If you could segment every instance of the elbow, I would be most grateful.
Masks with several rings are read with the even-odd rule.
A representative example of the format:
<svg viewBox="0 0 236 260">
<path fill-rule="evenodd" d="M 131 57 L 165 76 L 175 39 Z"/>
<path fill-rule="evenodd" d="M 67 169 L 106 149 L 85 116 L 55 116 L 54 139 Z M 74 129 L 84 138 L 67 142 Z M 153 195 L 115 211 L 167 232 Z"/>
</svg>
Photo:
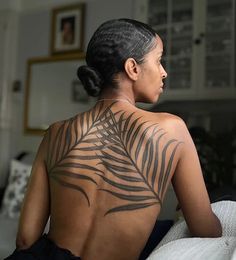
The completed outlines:
<svg viewBox="0 0 236 260">
<path fill-rule="evenodd" d="M 17 235 L 16 242 L 16 248 L 21 250 L 22 249 L 26 249 L 30 247 L 31 245 L 28 240 L 24 237 L 19 235 Z"/>
<path fill-rule="evenodd" d="M 219 227 L 215 227 L 214 229 L 209 231 L 209 233 L 202 237 L 216 238 L 221 237 L 222 237 L 222 228 L 220 225 Z"/>
<path fill-rule="evenodd" d="M 213 236 L 214 237 L 222 237 L 222 227 L 220 227 L 220 229 L 216 232 L 215 233 Z"/>
<path fill-rule="evenodd" d="M 218 222 L 216 226 L 212 232 L 213 233 L 209 236 L 213 238 L 222 237 L 222 227 L 220 222 L 217 218 Z"/>
<path fill-rule="evenodd" d="M 214 213 L 214 221 L 212 221 L 212 232 L 210 233 L 210 237 L 214 238 L 218 237 L 221 237 L 222 235 L 222 226 L 220 221 L 216 215 Z"/>
<path fill-rule="evenodd" d="M 213 215 L 213 219 L 208 223 L 204 223 L 200 229 L 199 227 L 191 230 L 190 228 L 190 233 L 194 236 L 199 237 L 203 237 L 214 238 L 221 237 L 222 235 L 222 227 L 220 222 L 217 216 Z"/>
<path fill-rule="evenodd" d="M 222 229 L 223 228 L 219 227 L 218 228 L 202 230 L 190 230 L 190 234 L 191 233 L 193 237 L 210 238 L 217 238 L 222 236 Z"/>
</svg>

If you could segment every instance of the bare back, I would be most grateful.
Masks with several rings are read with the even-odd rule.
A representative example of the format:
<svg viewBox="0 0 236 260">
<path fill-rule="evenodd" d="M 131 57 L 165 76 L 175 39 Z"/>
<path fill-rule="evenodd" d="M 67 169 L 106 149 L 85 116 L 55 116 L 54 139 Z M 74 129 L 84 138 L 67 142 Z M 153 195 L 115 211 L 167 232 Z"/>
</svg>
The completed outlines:
<svg viewBox="0 0 236 260">
<path fill-rule="evenodd" d="M 159 120 L 157 114 L 147 112 L 126 104 L 117 103 L 106 106 L 100 103 L 91 110 L 68 120 L 52 126 L 47 135 L 48 152 L 47 157 L 47 171 L 49 175 L 51 196 L 51 225 L 49 235 L 58 245 L 69 249 L 75 254 L 80 256 L 84 259 L 95 259 L 99 253 L 99 259 L 137 259 L 149 236 L 160 211 L 165 192 L 176 167 L 178 155 L 178 148 L 181 142 L 172 137 L 163 126 L 162 115 Z"/>
</svg>

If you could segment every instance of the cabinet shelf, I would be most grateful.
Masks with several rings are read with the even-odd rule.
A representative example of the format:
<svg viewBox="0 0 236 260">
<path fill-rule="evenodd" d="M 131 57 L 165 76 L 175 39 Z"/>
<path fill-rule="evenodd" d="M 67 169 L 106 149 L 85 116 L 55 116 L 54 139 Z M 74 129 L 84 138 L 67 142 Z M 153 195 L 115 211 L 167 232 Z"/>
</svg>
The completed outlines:
<svg viewBox="0 0 236 260">
<path fill-rule="evenodd" d="M 193 23 L 193 21 L 191 20 L 188 20 L 184 21 L 180 21 L 172 22 L 172 25 L 170 26 L 177 26 L 175 25 L 179 26 L 192 25 Z"/>
<path fill-rule="evenodd" d="M 193 25 L 193 21 L 191 20 L 187 20 L 189 21 L 181 21 L 170 23 L 157 24 L 153 24 L 151 25 L 153 29 L 157 30 L 160 29 L 158 30 L 168 29 L 169 27 L 171 28 L 177 26 L 184 26 L 188 25 L 187 26 L 191 25 L 191 26 Z"/>
<path fill-rule="evenodd" d="M 166 56 L 168 55 L 165 56 L 165 60 L 172 60 L 187 59 L 191 59 L 191 55 L 192 57 L 191 53 L 187 54 L 182 54 L 174 55 L 170 55 Z"/>
<path fill-rule="evenodd" d="M 187 38 L 193 39 L 191 38 L 193 37 L 192 34 L 186 33 L 180 33 L 182 34 L 173 35 L 173 33 L 171 38 L 174 40 L 177 39 L 175 40 L 179 40 L 183 39 L 183 40 Z"/>
<path fill-rule="evenodd" d="M 215 16 L 213 17 L 214 16 L 210 17 L 208 15 L 207 20 L 208 23 L 215 22 L 226 22 L 226 20 L 229 24 L 231 22 L 231 18 L 228 16 L 224 16 L 226 15 L 222 16 L 224 15 L 216 17 Z"/>
<path fill-rule="evenodd" d="M 234 73 L 235 69 L 235 32 L 234 24 L 236 12 L 235 0 L 183 0 L 179 1 L 171 0 L 145 0 L 148 6 L 149 14 L 146 14 L 151 23 L 148 22 L 160 35 L 163 39 L 165 46 L 165 54 L 163 58 L 163 63 L 169 75 L 166 82 L 169 86 L 166 96 L 166 100 L 186 96 L 186 97 L 196 99 L 211 95 L 215 98 L 215 89 L 222 90 L 220 98 L 231 98 L 234 93 L 236 98 L 236 87 L 234 89 L 230 95 L 223 90 L 231 86 L 236 86 L 236 82 Z M 201 37 L 202 32 L 206 36 Z M 198 17 L 202 19 L 195 19 Z"/>
<path fill-rule="evenodd" d="M 207 66 L 206 71 L 210 71 L 211 72 L 216 71 L 218 74 L 219 71 L 223 73 L 223 72 L 227 71 L 228 73 L 230 66 L 226 67 L 218 66 L 220 67 L 208 67 Z"/>
<path fill-rule="evenodd" d="M 226 56 L 231 56 L 231 54 L 230 50 L 226 51 L 210 51 L 212 52 L 209 51 L 207 52 L 206 57 L 219 56 L 223 56 L 228 55 Z"/>
<path fill-rule="evenodd" d="M 173 74 L 190 74 L 191 72 L 190 68 L 182 68 L 184 69 L 180 68 L 176 68 L 172 67 L 169 73 L 172 75 Z"/>
<path fill-rule="evenodd" d="M 210 39 L 210 37 L 215 38 L 219 38 L 220 35 L 222 39 L 223 38 L 226 38 L 226 40 L 230 38 L 231 32 L 229 27 L 226 32 L 226 30 L 217 30 L 213 31 L 211 30 L 207 30 L 206 33 L 207 39 Z"/>
<path fill-rule="evenodd" d="M 168 27 L 167 24 L 162 24 L 164 25 L 152 25 L 152 28 L 157 31 L 160 30 L 167 30 Z"/>
</svg>

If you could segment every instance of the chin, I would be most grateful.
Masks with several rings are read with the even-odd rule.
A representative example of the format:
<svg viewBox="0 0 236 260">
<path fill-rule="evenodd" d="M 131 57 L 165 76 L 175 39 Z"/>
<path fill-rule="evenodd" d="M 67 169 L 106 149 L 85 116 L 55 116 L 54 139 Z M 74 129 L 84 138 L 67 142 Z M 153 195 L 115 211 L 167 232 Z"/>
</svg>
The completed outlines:
<svg viewBox="0 0 236 260">
<path fill-rule="evenodd" d="M 155 102 L 156 104 L 159 99 L 160 95 L 158 94 L 154 96 L 153 96 L 150 101 L 150 103 L 154 104 Z"/>
<path fill-rule="evenodd" d="M 160 95 L 159 91 L 158 93 L 156 92 L 157 93 L 152 93 L 152 96 L 149 92 L 149 95 L 145 95 L 147 93 L 143 94 L 145 93 L 141 93 L 144 95 L 141 95 L 136 99 L 136 102 L 146 103 L 151 104 L 155 104 L 159 99 Z"/>
<path fill-rule="evenodd" d="M 157 97 L 153 98 L 155 97 L 149 98 L 143 98 L 135 101 L 138 102 L 150 104 L 154 104 L 158 101 L 159 97 L 160 96 Z"/>
</svg>

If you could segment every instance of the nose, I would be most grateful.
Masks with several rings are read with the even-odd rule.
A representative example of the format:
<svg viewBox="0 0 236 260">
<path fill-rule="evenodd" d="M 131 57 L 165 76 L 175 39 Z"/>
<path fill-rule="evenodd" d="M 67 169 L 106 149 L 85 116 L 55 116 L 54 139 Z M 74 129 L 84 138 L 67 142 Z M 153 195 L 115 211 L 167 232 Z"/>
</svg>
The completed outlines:
<svg viewBox="0 0 236 260">
<path fill-rule="evenodd" d="M 163 79 L 167 78 L 167 73 L 163 66 L 161 64 L 161 75 Z"/>
</svg>

